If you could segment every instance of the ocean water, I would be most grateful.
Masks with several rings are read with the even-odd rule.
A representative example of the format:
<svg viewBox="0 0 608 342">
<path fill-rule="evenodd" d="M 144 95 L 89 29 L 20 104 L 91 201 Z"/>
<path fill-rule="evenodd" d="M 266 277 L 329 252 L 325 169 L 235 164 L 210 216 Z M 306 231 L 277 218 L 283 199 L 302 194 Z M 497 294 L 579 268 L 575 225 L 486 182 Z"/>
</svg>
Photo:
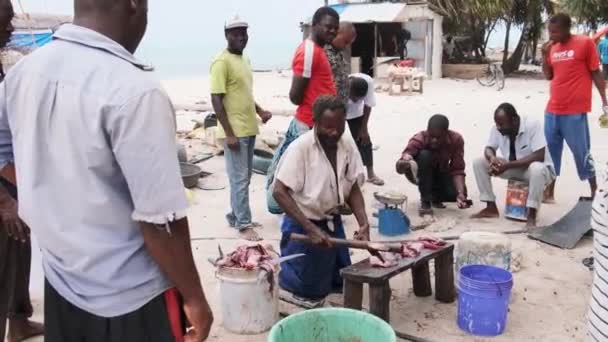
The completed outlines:
<svg viewBox="0 0 608 342">
<path fill-rule="evenodd" d="M 144 41 L 136 54 L 141 59 L 153 65 L 159 77 L 165 79 L 173 79 L 188 78 L 208 75 L 210 64 L 214 57 L 224 49 L 226 42 L 222 39 L 207 39 L 203 36 L 200 42 L 191 39 L 160 43 L 156 40 Z M 293 28 L 288 36 L 279 39 L 275 36 L 270 39 L 251 39 L 245 51 L 246 55 L 250 58 L 253 68 L 259 70 L 278 69 L 290 69 L 293 54 L 300 41 L 300 33 Z M 504 45 L 505 31 L 504 27 L 499 25 L 491 36 L 487 47 L 502 49 Z M 510 46 L 511 52 L 515 48 L 521 34 L 521 28 L 514 27 L 511 33 Z"/>
<path fill-rule="evenodd" d="M 211 62 L 215 56 L 225 49 L 225 42 L 214 42 L 210 43 L 192 43 L 176 45 L 170 47 L 151 44 L 144 44 L 136 53 L 137 57 L 153 65 L 158 76 L 164 79 L 173 79 L 188 78 L 208 75 Z M 289 68 L 293 54 L 299 42 L 295 40 L 294 44 L 284 43 L 250 43 L 244 52 L 251 60 L 252 68 L 256 70 L 281 69 Z"/>
</svg>

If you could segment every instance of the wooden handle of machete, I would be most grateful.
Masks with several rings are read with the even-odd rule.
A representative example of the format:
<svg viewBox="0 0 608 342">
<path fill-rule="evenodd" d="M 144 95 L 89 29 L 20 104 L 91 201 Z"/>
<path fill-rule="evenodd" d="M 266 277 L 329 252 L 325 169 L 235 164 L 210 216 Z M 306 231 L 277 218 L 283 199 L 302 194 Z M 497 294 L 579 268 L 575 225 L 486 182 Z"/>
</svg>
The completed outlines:
<svg viewBox="0 0 608 342">
<path fill-rule="evenodd" d="M 370 243 L 367 241 L 351 240 L 334 238 L 330 238 L 330 240 L 335 246 L 342 247 L 346 247 L 356 249 L 361 249 L 366 250 L 370 249 Z M 310 238 L 306 235 L 294 233 L 290 233 L 290 240 L 295 241 L 306 243 L 312 243 Z"/>
</svg>

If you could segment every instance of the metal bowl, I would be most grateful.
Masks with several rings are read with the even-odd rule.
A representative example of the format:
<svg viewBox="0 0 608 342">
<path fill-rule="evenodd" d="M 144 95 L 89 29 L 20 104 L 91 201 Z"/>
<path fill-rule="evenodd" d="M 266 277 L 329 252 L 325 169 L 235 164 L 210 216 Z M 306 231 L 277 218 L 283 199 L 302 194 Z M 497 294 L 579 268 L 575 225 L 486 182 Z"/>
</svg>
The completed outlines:
<svg viewBox="0 0 608 342">
<path fill-rule="evenodd" d="M 270 152 L 258 149 L 255 149 L 253 159 L 253 171 L 257 173 L 262 175 L 266 175 L 271 164 L 274 155 Z"/>
<path fill-rule="evenodd" d="M 374 195 L 375 199 L 382 203 L 386 205 L 400 205 L 404 203 L 407 199 L 407 195 L 398 192 L 392 191 L 383 191 L 379 192 L 375 192 Z"/>
<path fill-rule="evenodd" d="M 184 185 L 187 188 L 193 188 L 197 186 L 200 177 L 202 173 L 202 169 L 196 165 L 188 163 L 180 163 L 181 174 Z"/>
</svg>

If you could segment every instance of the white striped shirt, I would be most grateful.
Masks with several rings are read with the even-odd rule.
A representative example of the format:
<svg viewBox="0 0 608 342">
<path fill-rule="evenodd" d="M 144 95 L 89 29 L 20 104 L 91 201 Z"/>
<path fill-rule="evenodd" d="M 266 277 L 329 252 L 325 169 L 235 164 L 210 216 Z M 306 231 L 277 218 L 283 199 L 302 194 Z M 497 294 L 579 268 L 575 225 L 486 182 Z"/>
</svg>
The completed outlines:
<svg viewBox="0 0 608 342">
<path fill-rule="evenodd" d="M 608 341 L 608 173 L 606 173 L 599 187 L 592 209 L 592 227 L 594 231 L 594 279 L 592 287 L 592 295 L 589 313 L 589 335 L 591 341 Z"/>
</svg>

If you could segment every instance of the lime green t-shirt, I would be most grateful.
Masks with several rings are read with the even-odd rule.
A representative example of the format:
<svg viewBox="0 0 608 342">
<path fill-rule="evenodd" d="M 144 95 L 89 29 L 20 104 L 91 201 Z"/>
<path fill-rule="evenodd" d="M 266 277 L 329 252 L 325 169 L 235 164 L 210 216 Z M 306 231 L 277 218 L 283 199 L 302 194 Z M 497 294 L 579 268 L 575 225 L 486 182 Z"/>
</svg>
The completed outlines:
<svg viewBox="0 0 608 342">
<path fill-rule="evenodd" d="M 258 135 L 259 131 L 256 114 L 255 102 L 253 96 L 253 77 L 249 59 L 245 56 L 233 54 L 225 50 L 215 58 L 211 66 L 210 79 L 210 90 L 211 94 L 224 94 L 224 106 L 228 115 L 228 119 L 236 137 L 245 137 Z M 217 136 L 219 138 L 225 138 L 225 133 L 223 128 L 220 123 Z"/>
</svg>

